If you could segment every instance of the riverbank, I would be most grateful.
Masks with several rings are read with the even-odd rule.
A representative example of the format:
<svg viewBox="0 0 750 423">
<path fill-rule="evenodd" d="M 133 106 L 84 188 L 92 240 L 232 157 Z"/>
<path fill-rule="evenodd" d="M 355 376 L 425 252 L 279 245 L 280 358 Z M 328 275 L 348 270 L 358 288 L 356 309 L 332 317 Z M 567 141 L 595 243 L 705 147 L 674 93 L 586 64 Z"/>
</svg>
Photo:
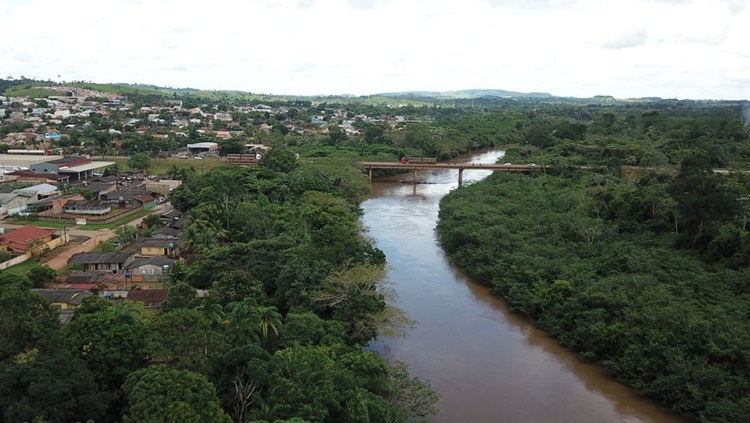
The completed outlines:
<svg viewBox="0 0 750 423">
<path fill-rule="evenodd" d="M 744 401 L 750 393 L 745 382 L 746 358 L 750 327 L 742 311 L 750 307 L 746 292 L 747 271 L 708 263 L 692 250 L 675 248 L 674 226 L 660 215 L 645 215 L 638 221 L 622 217 L 626 210 L 643 210 L 637 199 L 645 193 L 663 193 L 665 204 L 657 199 L 664 208 L 668 197 L 666 183 L 653 180 L 650 185 L 630 189 L 630 181 L 613 181 L 593 194 L 585 178 L 538 177 L 501 175 L 453 192 L 442 200 L 438 230 L 440 242 L 455 263 L 509 302 L 509 306 L 588 361 L 600 363 L 610 374 L 677 413 L 694 416 L 704 421 L 745 421 L 749 413 Z M 621 218 L 594 218 L 596 206 L 603 216 L 620 214 Z M 610 198 L 611 206 L 599 202 L 598 198 Z M 619 203 L 623 209 L 611 209 Z M 625 202 L 617 196 L 628 196 Z"/>
<path fill-rule="evenodd" d="M 440 422 L 486 422 L 509 421 L 523 423 L 547 421 L 562 422 L 680 422 L 679 418 L 664 414 L 651 402 L 643 399 L 634 391 L 608 377 L 601 367 L 582 362 L 575 354 L 565 349 L 525 319 L 510 311 L 502 299 L 493 296 L 487 287 L 479 285 L 453 265 L 438 245 L 435 231 L 440 199 L 457 187 L 457 171 L 431 171 L 424 174 L 429 184 L 401 184 L 399 176 L 377 180 L 372 184 L 372 198 L 361 205 L 364 211 L 362 223 L 367 229 L 367 234 L 386 255 L 389 265 L 388 277 L 398 295 L 397 303 L 418 325 L 403 338 L 378 338 L 369 345 L 390 360 L 401 360 L 408 363 L 411 373 L 430 382 L 441 393 L 440 412 L 433 420 Z M 464 158 L 493 163 L 502 155 L 501 150 Z M 488 171 L 465 171 L 465 180 L 468 186 L 489 175 Z"/>
</svg>

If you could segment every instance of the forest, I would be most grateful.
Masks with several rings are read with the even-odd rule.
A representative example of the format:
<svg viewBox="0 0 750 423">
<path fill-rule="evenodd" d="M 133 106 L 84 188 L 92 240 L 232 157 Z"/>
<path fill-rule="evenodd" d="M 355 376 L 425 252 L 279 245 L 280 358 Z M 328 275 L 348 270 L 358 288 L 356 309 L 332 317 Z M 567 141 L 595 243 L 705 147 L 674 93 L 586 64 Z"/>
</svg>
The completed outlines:
<svg viewBox="0 0 750 423">
<path fill-rule="evenodd" d="M 750 176 L 741 170 L 748 159 L 748 133 L 739 107 L 680 107 L 667 110 L 636 110 L 621 106 L 591 117 L 583 107 L 558 108 L 558 114 L 533 115 L 527 124 L 534 125 L 518 144 L 509 145 L 506 160 L 530 160 L 550 166 L 547 171 L 521 175 L 497 173 L 482 181 L 454 191 L 443 199 L 437 228 L 441 245 L 456 264 L 505 299 L 514 311 L 527 317 L 585 360 L 601 364 L 609 374 L 659 402 L 666 410 L 705 422 L 750 422 L 750 272 L 750 241 L 747 224 L 750 217 Z M 572 164 L 590 164 L 584 171 Z M 717 174 L 715 168 L 733 168 Z"/>
</svg>

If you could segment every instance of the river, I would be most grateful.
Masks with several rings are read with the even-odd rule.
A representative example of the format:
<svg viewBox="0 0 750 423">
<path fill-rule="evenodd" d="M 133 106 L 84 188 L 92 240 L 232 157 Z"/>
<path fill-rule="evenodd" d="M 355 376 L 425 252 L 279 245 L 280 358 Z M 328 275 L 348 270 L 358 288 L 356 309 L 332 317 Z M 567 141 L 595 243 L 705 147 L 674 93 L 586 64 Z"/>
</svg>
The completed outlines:
<svg viewBox="0 0 750 423">
<path fill-rule="evenodd" d="M 515 423 L 570 422 L 683 422 L 678 418 L 663 413 L 652 403 L 639 397 L 634 391 L 610 379 L 600 367 L 582 362 L 524 319 L 512 313 L 505 303 L 452 265 L 438 244 L 435 232 L 440 198 L 457 187 L 457 171 L 421 171 L 419 184 L 401 183 L 402 176 L 372 182 L 372 198 L 361 204 L 364 211 L 362 222 L 377 247 L 385 252 L 390 268 L 388 276 L 398 294 L 397 305 L 418 323 L 404 338 L 378 338 L 369 347 L 378 351 L 387 359 L 407 362 L 411 374 L 430 381 L 441 396 L 439 415 L 431 417 L 433 421 L 455 423 L 511 422 Z M 496 150 L 469 157 L 472 162 L 494 163 L 504 152 Z M 470 182 L 485 178 L 490 172 L 466 170 L 463 181 Z"/>
</svg>

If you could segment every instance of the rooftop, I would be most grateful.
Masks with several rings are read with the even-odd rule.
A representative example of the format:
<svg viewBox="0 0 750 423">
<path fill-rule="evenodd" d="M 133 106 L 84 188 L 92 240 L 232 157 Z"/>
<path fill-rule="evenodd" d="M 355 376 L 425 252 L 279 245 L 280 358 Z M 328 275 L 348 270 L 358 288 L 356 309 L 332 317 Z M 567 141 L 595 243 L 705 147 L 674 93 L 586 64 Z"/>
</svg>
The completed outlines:
<svg viewBox="0 0 750 423">
<path fill-rule="evenodd" d="M 27 168 L 34 164 L 52 161 L 62 159 L 63 156 L 24 155 L 18 154 L 0 154 L 0 166 L 7 167 L 25 167 Z"/>
<path fill-rule="evenodd" d="M 115 164 L 115 162 L 95 161 L 89 163 L 76 166 L 73 166 L 58 170 L 58 172 L 63 173 L 76 173 L 81 172 L 103 168 L 111 166 Z"/>
<path fill-rule="evenodd" d="M 0 236 L 0 242 L 15 242 L 23 244 L 26 244 L 32 241 L 43 238 L 52 234 L 56 231 L 53 230 L 40 228 L 33 226 L 26 226 L 6 233 Z"/>
<path fill-rule="evenodd" d="M 85 298 L 94 294 L 90 291 L 86 290 L 70 289 L 32 289 L 32 291 L 40 295 L 51 303 L 63 303 L 67 304 L 80 305 Z"/>
<path fill-rule="evenodd" d="M 103 253 L 78 253 L 72 256 L 67 263 L 78 264 L 113 263 L 123 263 L 131 257 L 131 253 L 125 252 L 105 252 Z"/>
</svg>

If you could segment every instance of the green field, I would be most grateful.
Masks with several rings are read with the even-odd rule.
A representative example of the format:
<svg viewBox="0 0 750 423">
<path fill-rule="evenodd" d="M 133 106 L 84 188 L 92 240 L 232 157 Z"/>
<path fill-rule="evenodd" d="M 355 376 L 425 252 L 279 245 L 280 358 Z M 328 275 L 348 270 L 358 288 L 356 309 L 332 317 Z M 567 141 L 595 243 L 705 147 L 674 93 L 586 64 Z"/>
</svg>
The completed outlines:
<svg viewBox="0 0 750 423">
<path fill-rule="evenodd" d="M 14 97 L 44 98 L 51 96 L 55 96 L 64 95 L 60 91 L 56 91 L 38 86 L 24 85 L 20 85 L 9 88 L 5 90 L 4 95 Z"/>
<path fill-rule="evenodd" d="M 229 165 L 221 159 L 217 158 L 208 158 L 200 160 L 191 159 L 165 158 L 151 158 L 151 167 L 147 170 L 150 175 L 165 175 L 174 164 L 179 168 L 187 168 L 191 167 L 195 168 L 198 174 L 201 174 L 210 171 L 211 169 Z M 121 170 L 127 170 L 131 168 L 128 165 L 129 157 L 110 157 L 103 158 L 107 160 L 115 161 Z"/>
<path fill-rule="evenodd" d="M 13 274 L 19 274 L 26 275 L 31 268 L 39 264 L 39 259 L 31 259 L 22 263 L 15 265 L 3 270 L 4 274 L 6 272 Z"/>
<path fill-rule="evenodd" d="M 151 89 L 133 86 L 125 84 L 99 83 L 84 83 L 69 83 L 65 85 L 67 86 L 93 90 L 105 93 L 118 94 L 129 94 L 152 95 L 169 96 L 167 92 Z"/>
<path fill-rule="evenodd" d="M 13 219 L 8 219 L 7 222 L 8 223 L 20 225 L 27 225 L 40 227 L 53 228 L 69 228 L 74 225 L 72 225 L 69 223 L 51 222 L 49 221 L 33 220 Z"/>
</svg>

